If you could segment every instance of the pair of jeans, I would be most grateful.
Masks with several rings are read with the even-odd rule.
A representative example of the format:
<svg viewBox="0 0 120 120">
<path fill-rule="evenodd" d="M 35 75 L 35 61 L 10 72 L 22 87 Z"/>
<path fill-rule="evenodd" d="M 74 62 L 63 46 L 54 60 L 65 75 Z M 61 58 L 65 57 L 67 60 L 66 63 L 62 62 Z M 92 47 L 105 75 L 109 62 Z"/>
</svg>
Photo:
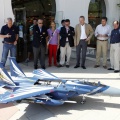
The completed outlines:
<svg viewBox="0 0 120 120">
<path fill-rule="evenodd" d="M 3 49 L 1 62 L 3 63 L 3 66 L 5 66 L 9 52 L 10 50 L 10 56 L 12 57 L 16 57 L 16 45 L 12 44 L 10 44 L 4 43 L 3 45 Z"/>
</svg>

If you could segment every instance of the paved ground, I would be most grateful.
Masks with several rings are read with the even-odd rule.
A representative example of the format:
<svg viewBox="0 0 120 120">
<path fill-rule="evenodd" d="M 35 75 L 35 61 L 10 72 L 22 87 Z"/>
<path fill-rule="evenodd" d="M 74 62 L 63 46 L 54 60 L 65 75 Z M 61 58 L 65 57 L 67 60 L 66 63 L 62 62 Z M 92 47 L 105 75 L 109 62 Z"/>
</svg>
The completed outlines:
<svg viewBox="0 0 120 120">
<path fill-rule="evenodd" d="M 71 100 L 74 101 L 71 103 L 65 103 L 64 105 L 55 107 L 51 106 L 42 105 L 36 104 L 31 104 L 25 103 L 15 104 L 16 108 L 20 110 L 9 119 L 10 120 L 120 120 L 120 98 L 113 97 L 97 96 L 91 97 L 89 96 L 88 95 L 86 104 L 82 105 L 81 104 L 80 105 L 81 97 L 72 98 Z M 73 59 L 72 58 L 71 66 L 69 69 L 64 67 L 65 68 L 58 68 L 54 67 L 48 68 L 46 70 L 58 76 L 58 77 L 65 78 L 75 79 L 76 77 L 77 79 L 84 78 L 82 79 L 89 78 L 91 82 L 92 81 L 94 80 L 96 81 L 100 80 L 101 82 L 115 87 L 120 88 L 120 73 L 118 73 L 116 74 L 110 71 L 105 70 L 101 67 L 97 69 L 93 68 L 95 62 L 88 60 L 86 65 L 87 69 L 88 70 L 84 70 L 80 68 L 76 69 L 73 68 L 75 64 L 75 60 Z M 33 64 L 32 62 L 28 64 L 28 66 L 22 64 L 21 66 L 27 75 L 31 76 L 30 72 L 34 69 L 32 68 Z M 103 78 L 101 79 L 96 79 L 98 78 Z M 0 119 L 1 120 L 6 120 L 4 119 Z M 75 103 L 76 100 L 77 103 Z"/>
</svg>

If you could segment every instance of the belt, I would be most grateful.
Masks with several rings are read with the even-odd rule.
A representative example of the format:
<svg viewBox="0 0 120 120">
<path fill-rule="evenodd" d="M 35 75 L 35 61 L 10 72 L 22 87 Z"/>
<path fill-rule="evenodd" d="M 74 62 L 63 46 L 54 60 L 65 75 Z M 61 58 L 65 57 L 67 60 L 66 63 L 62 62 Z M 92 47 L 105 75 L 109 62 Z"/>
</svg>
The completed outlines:
<svg viewBox="0 0 120 120">
<path fill-rule="evenodd" d="M 82 40 L 87 40 L 85 39 L 79 39 Z"/>
<path fill-rule="evenodd" d="M 14 44 L 14 42 L 8 42 L 4 41 L 4 43 L 9 44 Z"/>
<path fill-rule="evenodd" d="M 112 43 L 109 44 L 113 44 L 120 43 L 120 42 L 116 42 Z"/>
<path fill-rule="evenodd" d="M 99 40 L 98 38 L 98 40 L 103 42 L 104 41 L 109 41 L 107 40 Z"/>
</svg>

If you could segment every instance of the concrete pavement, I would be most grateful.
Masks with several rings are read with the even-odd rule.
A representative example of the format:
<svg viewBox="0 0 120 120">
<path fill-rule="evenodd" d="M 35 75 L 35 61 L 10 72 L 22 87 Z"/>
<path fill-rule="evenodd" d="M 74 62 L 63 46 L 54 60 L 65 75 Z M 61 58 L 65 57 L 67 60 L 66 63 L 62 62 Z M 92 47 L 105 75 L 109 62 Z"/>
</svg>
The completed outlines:
<svg viewBox="0 0 120 120">
<path fill-rule="evenodd" d="M 23 103 L 17 104 L 15 103 L 16 108 L 20 110 L 9 119 L 10 120 L 120 120 L 120 97 L 116 98 L 117 97 L 112 97 L 106 96 L 108 97 L 102 96 L 87 96 L 87 100 L 86 104 L 82 105 L 80 104 L 81 98 L 82 97 L 76 97 L 71 99 L 72 103 L 65 103 L 64 105 L 60 106 L 55 106 L 57 107 L 43 105 L 37 104 L 33 104 Z M 120 88 L 120 73 L 115 74 L 113 71 L 110 71 L 103 69 L 102 65 L 101 67 L 96 69 L 94 68 L 93 67 L 95 63 L 93 61 L 87 60 L 86 65 L 87 69 L 86 70 L 80 69 L 82 68 L 74 69 L 75 61 L 73 58 L 71 64 L 70 68 L 63 67 L 63 68 L 50 67 L 46 69 L 48 71 L 59 77 L 64 78 L 76 79 L 81 79 L 89 78 L 90 81 L 100 81 L 105 84 L 110 85 L 114 87 Z M 33 69 L 33 64 L 32 62 L 28 64 L 28 66 L 21 64 L 21 66 L 25 72 L 25 74 L 30 76 Z M 98 78 L 103 78 L 101 79 L 96 79 Z"/>
</svg>

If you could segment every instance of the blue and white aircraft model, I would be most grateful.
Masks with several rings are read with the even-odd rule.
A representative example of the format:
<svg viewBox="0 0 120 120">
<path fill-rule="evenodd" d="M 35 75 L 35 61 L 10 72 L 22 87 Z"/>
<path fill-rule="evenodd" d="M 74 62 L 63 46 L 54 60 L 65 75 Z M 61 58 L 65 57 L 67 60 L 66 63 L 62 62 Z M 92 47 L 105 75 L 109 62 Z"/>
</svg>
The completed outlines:
<svg viewBox="0 0 120 120">
<path fill-rule="evenodd" d="M 34 76 L 30 77 L 27 77 L 24 73 L 20 67 L 17 63 L 15 59 L 16 58 L 9 58 L 10 64 L 10 69 L 11 77 L 1 63 L 0 64 L 0 103 L 7 103 L 16 101 L 19 102 L 23 100 L 25 100 L 29 102 L 42 104 L 51 105 L 61 105 L 63 104 L 71 98 L 77 96 L 82 96 L 82 100 L 81 103 L 84 104 L 85 102 L 85 95 L 100 95 L 113 96 L 120 97 L 120 89 L 111 87 L 106 85 L 104 85 L 99 82 L 98 83 L 85 81 L 83 80 L 67 80 L 61 79 L 42 69 L 34 70 L 32 74 Z"/>
</svg>

